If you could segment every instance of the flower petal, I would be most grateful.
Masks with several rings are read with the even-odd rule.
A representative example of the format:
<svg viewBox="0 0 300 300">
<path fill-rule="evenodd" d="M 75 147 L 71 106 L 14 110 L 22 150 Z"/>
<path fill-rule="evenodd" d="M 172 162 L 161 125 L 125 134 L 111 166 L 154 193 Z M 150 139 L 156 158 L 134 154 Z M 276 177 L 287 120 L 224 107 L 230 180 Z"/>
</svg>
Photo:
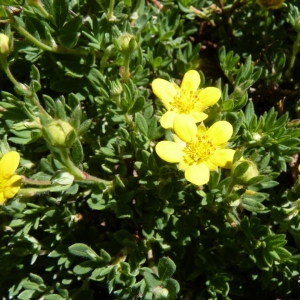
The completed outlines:
<svg viewBox="0 0 300 300">
<path fill-rule="evenodd" d="M 197 132 L 197 127 L 195 123 L 193 118 L 191 116 L 183 114 L 181 114 L 176 116 L 173 123 L 173 127 L 175 132 L 178 136 L 179 138 L 185 142 L 189 142 L 190 141 L 196 136 Z"/>
<path fill-rule="evenodd" d="M 4 191 L 4 198 L 6 199 L 13 198 L 19 190 L 21 185 L 21 176 L 17 175 L 13 175 L 10 179 L 5 182 Z"/>
<path fill-rule="evenodd" d="M 188 167 L 185 171 L 185 176 L 186 180 L 196 185 L 202 185 L 206 184 L 209 180 L 209 170 L 207 166 L 204 164 L 202 163 L 198 165 L 192 165 Z"/>
<path fill-rule="evenodd" d="M 178 86 L 177 89 L 175 84 L 170 82 L 163 79 L 157 78 L 152 83 L 152 89 L 155 95 L 161 100 L 163 104 L 168 110 L 172 107 L 171 104 L 173 101 L 174 96 L 176 95 L 179 88 Z"/>
<path fill-rule="evenodd" d="M 177 143 L 169 141 L 160 141 L 156 146 L 156 151 L 159 157 L 164 160 L 171 163 L 177 163 L 181 161 L 182 159 L 182 147 Z"/>
<path fill-rule="evenodd" d="M 197 91 L 198 88 L 200 84 L 200 76 L 198 72 L 194 70 L 189 70 L 191 71 L 186 72 L 183 78 L 181 86 L 181 89 L 188 91 L 193 91 L 193 92 Z"/>
<path fill-rule="evenodd" d="M 233 129 L 232 125 L 229 122 L 225 121 L 219 121 L 215 123 L 214 123 L 207 131 L 209 138 L 213 143 L 215 146 L 220 145 L 228 142 L 231 137 L 233 133 Z"/>
<path fill-rule="evenodd" d="M 0 191 L 0 205 L 1 205 L 5 202 L 6 198 L 5 200 L 3 191 Z"/>
<path fill-rule="evenodd" d="M 216 165 L 223 168 L 230 169 L 232 165 L 232 163 L 233 157 L 235 153 L 235 150 L 231 149 L 219 149 L 221 150 L 217 150 L 210 158 L 211 162 Z"/>
<path fill-rule="evenodd" d="M 221 92 L 218 88 L 212 87 L 208 87 L 201 90 L 199 91 L 197 96 L 198 100 L 196 106 L 205 106 L 203 107 L 211 106 L 217 103 L 220 98 L 221 94 Z"/>
<path fill-rule="evenodd" d="M 12 176 L 18 167 L 20 159 L 20 156 L 18 152 L 14 151 L 10 151 L 3 156 L 0 162 L 0 180 L 6 179 Z"/>
<path fill-rule="evenodd" d="M 173 111 L 168 111 L 161 117 L 160 122 L 161 126 L 166 129 L 170 129 L 173 128 L 174 117 L 175 119 L 176 115 L 178 114 Z"/>
<path fill-rule="evenodd" d="M 210 171 L 216 171 L 218 170 L 218 166 L 213 163 L 212 162 L 209 158 L 208 160 L 204 161 L 203 163 L 208 167 Z"/>
<path fill-rule="evenodd" d="M 197 123 L 198 123 L 204 120 L 208 117 L 208 115 L 202 112 L 195 111 L 191 111 L 190 114 L 194 119 L 196 124 Z"/>
</svg>

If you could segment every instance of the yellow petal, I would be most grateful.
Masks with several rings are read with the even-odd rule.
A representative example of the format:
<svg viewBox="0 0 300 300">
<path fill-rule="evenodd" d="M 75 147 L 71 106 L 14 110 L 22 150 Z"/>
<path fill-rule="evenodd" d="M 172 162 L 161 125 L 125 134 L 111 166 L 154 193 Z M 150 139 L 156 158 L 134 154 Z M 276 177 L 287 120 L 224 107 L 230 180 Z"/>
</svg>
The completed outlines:
<svg viewBox="0 0 300 300">
<path fill-rule="evenodd" d="M 187 169 L 189 165 L 184 162 L 184 160 L 182 160 L 181 162 L 180 160 L 178 167 L 179 169 L 184 171 L 185 170 Z"/>
<path fill-rule="evenodd" d="M 156 151 L 159 157 L 164 160 L 171 163 L 177 163 L 181 161 L 182 159 L 182 147 L 177 143 L 169 141 L 160 141 L 156 146 Z"/>
<path fill-rule="evenodd" d="M 186 180 L 196 185 L 202 185 L 206 184 L 209 180 L 209 170 L 207 166 L 204 164 L 202 163 L 198 165 L 192 165 L 188 167 L 185 171 L 185 176 Z"/>
<path fill-rule="evenodd" d="M 3 191 L 0 191 L 0 205 L 1 205 L 5 202 L 6 198 L 4 198 L 4 194 Z"/>
<path fill-rule="evenodd" d="M 175 132 L 181 140 L 185 141 L 183 142 L 188 142 L 192 140 L 197 134 L 197 127 L 195 123 L 193 118 L 191 116 L 183 114 L 181 114 L 176 116 L 173 123 L 173 127 Z"/>
<path fill-rule="evenodd" d="M 183 78 L 181 86 L 181 89 L 194 92 L 198 89 L 200 82 L 200 76 L 198 72 L 194 70 L 189 70 L 191 71 L 186 72 Z"/>
<path fill-rule="evenodd" d="M 161 126 L 166 129 L 170 129 L 173 128 L 174 117 L 178 114 L 173 111 L 168 111 L 161 117 L 160 122 Z"/>
<path fill-rule="evenodd" d="M 197 96 L 198 100 L 196 106 L 205 106 L 203 107 L 211 106 L 217 103 L 220 98 L 221 94 L 221 92 L 218 88 L 212 87 L 207 87 L 209 88 L 204 88 L 204 89 L 199 91 Z"/>
<path fill-rule="evenodd" d="M 210 171 L 216 171 L 218 170 L 218 166 L 213 163 L 212 162 L 209 158 L 208 160 L 204 161 L 203 163 L 208 167 Z"/>
<path fill-rule="evenodd" d="M 221 150 L 217 150 L 210 158 L 211 162 L 216 165 L 220 167 L 230 169 L 232 165 L 232 163 L 233 157 L 235 153 L 235 150 L 231 149 L 219 149 Z"/>
<path fill-rule="evenodd" d="M 0 178 L 1 180 L 6 179 L 12 176 L 18 167 L 20 159 L 20 156 L 18 152 L 14 151 L 10 151 L 3 156 L 0 162 Z"/>
<path fill-rule="evenodd" d="M 213 143 L 215 146 L 220 145 L 228 142 L 231 137 L 233 133 L 233 129 L 232 125 L 229 122 L 225 121 L 219 121 L 215 123 L 214 123 L 207 131 L 209 138 Z"/>
<path fill-rule="evenodd" d="M 172 106 L 171 104 L 173 101 L 174 96 L 176 95 L 179 88 L 178 86 L 176 89 L 176 85 L 167 81 L 163 79 L 157 78 L 152 83 L 152 89 L 154 93 L 162 102 L 165 107 L 169 110 Z"/>
<path fill-rule="evenodd" d="M 208 117 L 208 115 L 202 112 L 195 111 L 191 111 L 190 114 L 194 119 L 195 123 L 198 123 L 204 120 Z"/>
<path fill-rule="evenodd" d="M 17 175 L 13 175 L 10 179 L 5 182 L 4 191 L 4 198 L 6 199 L 13 198 L 19 190 L 21 185 L 21 176 Z"/>
</svg>

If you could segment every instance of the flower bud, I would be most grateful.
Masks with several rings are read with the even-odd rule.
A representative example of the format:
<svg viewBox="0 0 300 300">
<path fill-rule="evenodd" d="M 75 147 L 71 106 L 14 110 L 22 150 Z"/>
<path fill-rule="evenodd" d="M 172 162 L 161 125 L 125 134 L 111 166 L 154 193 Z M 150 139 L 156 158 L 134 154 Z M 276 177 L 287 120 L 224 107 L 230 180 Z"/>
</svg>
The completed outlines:
<svg viewBox="0 0 300 300">
<path fill-rule="evenodd" d="M 5 55 L 9 54 L 10 50 L 10 46 L 9 37 L 6 35 L 2 33 L 0 33 L 0 55 Z"/>
<path fill-rule="evenodd" d="M 231 175 L 236 183 L 237 184 L 243 185 L 247 185 L 247 182 L 254 177 L 258 176 L 259 172 L 255 163 L 249 160 L 239 160 L 232 165 L 231 171 Z"/>
<path fill-rule="evenodd" d="M 52 121 L 47 127 L 47 130 L 49 135 L 50 143 L 51 145 L 57 147 L 66 148 L 70 147 L 68 140 L 67 142 L 67 137 L 70 136 L 71 132 L 73 131 L 75 135 L 75 133 L 73 127 L 67 122 L 60 120 L 54 120 L 56 121 Z"/>
<path fill-rule="evenodd" d="M 123 91 L 123 87 L 120 81 L 118 80 L 111 82 L 111 86 L 110 95 L 113 97 L 121 95 L 121 94 Z"/>
<path fill-rule="evenodd" d="M 257 2 L 262 8 L 267 9 L 277 9 L 281 6 L 284 1 L 285 0 L 257 0 Z"/>
<path fill-rule="evenodd" d="M 114 40 L 115 47 L 120 51 L 125 54 L 127 53 L 128 54 L 132 53 L 137 47 L 137 43 L 133 35 L 125 32 L 126 33 L 121 34 L 118 38 Z"/>
</svg>

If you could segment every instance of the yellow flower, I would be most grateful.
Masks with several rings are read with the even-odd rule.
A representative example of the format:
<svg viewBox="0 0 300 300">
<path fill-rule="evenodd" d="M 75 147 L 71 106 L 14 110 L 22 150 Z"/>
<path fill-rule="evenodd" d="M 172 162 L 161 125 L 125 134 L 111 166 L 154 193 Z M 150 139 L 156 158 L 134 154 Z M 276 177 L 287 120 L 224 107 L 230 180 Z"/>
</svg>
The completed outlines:
<svg viewBox="0 0 300 300">
<path fill-rule="evenodd" d="M 198 72 L 194 70 L 186 72 L 182 81 L 181 87 L 175 84 L 159 78 L 155 79 L 152 83 L 152 88 L 155 95 L 161 100 L 167 111 L 162 117 L 160 121 L 162 127 L 166 128 L 173 128 L 173 122 L 175 117 L 180 114 L 190 115 L 196 123 L 200 122 L 207 118 L 207 114 L 203 113 L 206 108 L 215 104 L 219 100 L 221 93 L 219 89 L 214 87 L 210 87 L 199 90 L 198 89 L 200 82 L 200 76 Z"/>
<path fill-rule="evenodd" d="M 6 199 L 13 198 L 18 191 L 19 191 L 21 184 L 21 176 L 17 175 L 13 175 L 18 167 L 20 159 L 19 153 L 15 151 L 10 151 L 4 155 L 0 161 L 0 205 L 4 203 Z"/>
<path fill-rule="evenodd" d="M 167 141 L 161 141 L 156 146 L 156 151 L 160 158 L 171 163 L 179 163 L 179 167 L 181 170 L 185 170 L 185 178 L 192 183 L 198 185 L 206 184 L 209 180 L 209 171 L 216 171 L 218 167 L 226 168 L 230 169 L 235 151 L 231 149 L 224 149 L 226 145 L 233 133 L 232 125 L 226 121 L 219 121 L 213 124 L 210 128 L 206 129 L 202 124 L 197 127 L 192 118 L 185 115 L 178 115 L 174 120 L 174 131 L 178 137 L 175 138 L 175 142 Z"/>
</svg>

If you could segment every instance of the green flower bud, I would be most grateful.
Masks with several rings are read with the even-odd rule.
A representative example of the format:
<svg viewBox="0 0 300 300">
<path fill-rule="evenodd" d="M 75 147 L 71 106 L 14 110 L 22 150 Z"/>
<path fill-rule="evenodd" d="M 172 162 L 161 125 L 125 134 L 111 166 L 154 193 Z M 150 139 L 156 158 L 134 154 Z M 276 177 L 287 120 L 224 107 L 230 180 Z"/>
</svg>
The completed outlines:
<svg viewBox="0 0 300 300">
<path fill-rule="evenodd" d="M 33 6 L 37 7 L 41 5 L 41 1 L 39 0 L 27 0 L 27 3 L 26 4 L 30 6 Z"/>
<path fill-rule="evenodd" d="M 255 163 L 249 160 L 239 160 L 232 165 L 231 171 L 231 175 L 236 184 L 245 185 L 247 185 L 247 182 L 254 177 L 258 176 L 259 172 Z"/>
<path fill-rule="evenodd" d="M 67 122 L 60 120 L 55 120 L 50 123 L 47 127 L 50 143 L 53 146 L 63 148 L 67 148 L 71 146 L 67 138 L 71 135 L 72 131 L 75 133 L 73 127 Z"/>
<path fill-rule="evenodd" d="M 126 33 L 121 34 L 118 38 L 114 40 L 115 47 L 120 51 L 125 54 L 127 53 L 128 54 L 132 53 L 137 47 L 137 43 L 133 35 L 125 32 Z"/>
<path fill-rule="evenodd" d="M 113 97 L 121 95 L 123 91 L 123 87 L 120 81 L 118 80 L 111 82 L 111 86 L 110 95 Z"/>
<path fill-rule="evenodd" d="M 257 2 L 262 8 L 267 9 L 277 9 L 281 6 L 284 1 L 285 0 L 257 0 Z"/>
<path fill-rule="evenodd" d="M 10 46 L 9 37 L 6 35 L 2 33 L 0 33 L 0 55 L 6 55 L 10 53 Z"/>
</svg>

